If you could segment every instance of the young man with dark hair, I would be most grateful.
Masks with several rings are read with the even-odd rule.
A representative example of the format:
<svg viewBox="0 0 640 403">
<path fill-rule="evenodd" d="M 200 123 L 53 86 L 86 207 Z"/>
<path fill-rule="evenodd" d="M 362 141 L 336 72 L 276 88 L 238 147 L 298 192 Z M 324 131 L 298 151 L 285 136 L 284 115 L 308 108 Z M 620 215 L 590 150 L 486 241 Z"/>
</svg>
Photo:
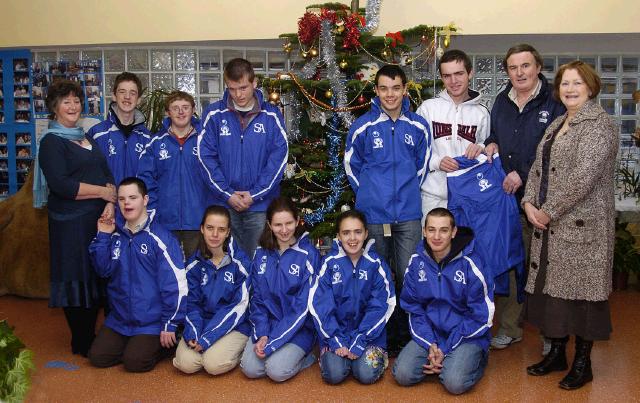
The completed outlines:
<svg viewBox="0 0 640 403">
<path fill-rule="evenodd" d="M 504 191 L 515 195 L 519 206 L 523 196 L 530 168 L 534 160 L 537 147 L 547 127 L 559 116 L 565 112 L 564 106 L 553 98 L 553 87 L 541 73 L 543 59 L 535 48 L 527 44 L 518 44 L 509 49 L 504 59 L 503 64 L 510 81 L 506 88 L 496 97 L 491 113 L 491 134 L 485 141 L 485 151 L 490 162 L 493 154 L 499 151 L 506 176 L 502 184 Z M 500 324 L 499 332 L 492 340 L 491 346 L 496 349 L 503 349 L 514 343 L 522 340 L 523 331 L 518 322 L 522 306 L 517 297 L 519 287 L 517 283 L 523 283 L 525 279 L 516 279 L 515 269 L 504 274 L 508 279 L 495 278 L 496 282 L 509 281 L 509 295 L 496 297 L 496 315 Z M 528 257 L 532 229 L 531 225 L 526 218 L 525 214 L 520 212 L 525 252 Z"/>
<path fill-rule="evenodd" d="M 439 61 L 439 72 L 445 88 L 437 97 L 424 101 L 416 112 L 429 122 L 433 138 L 431 159 L 429 163 L 429 174 L 422 185 L 422 210 L 423 216 L 436 207 L 447 208 L 447 173 L 455 171 L 459 168 L 454 158 L 463 155 L 470 159 L 476 158 L 484 149 L 483 142 L 488 137 L 490 125 L 489 111 L 481 102 L 482 98 L 480 93 L 469 88 L 469 83 L 473 75 L 471 59 L 461 50 L 452 49 L 446 51 Z"/>
<path fill-rule="evenodd" d="M 89 352 L 90 363 L 98 367 L 108 367 L 123 363 L 126 370 L 132 372 L 149 372 L 161 358 L 168 356 L 169 350 L 176 345 L 175 333 L 178 325 L 182 323 L 186 310 L 186 297 L 188 289 L 181 250 L 176 238 L 166 229 L 154 221 L 155 212 L 146 210 L 148 199 L 146 186 L 141 179 L 130 177 L 123 179 L 118 188 L 118 201 L 121 214 L 115 220 L 101 218 L 98 222 L 98 232 L 89 248 L 90 257 L 97 274 L 108 281 L 107 290 L 110 311 Z"/>
<path fill-rule="evenodd" d="M 117 184 L 125 178 L 136 176 L 139 158 L 150 139 L 150 133 L 145 124 L 145 118 L 141 111 L 137 109 L 143 89 L 140 79 L 134 74 L 129 72 L 124 72 L 116 76 L 113 86 L 113 94 L 107 117 L 104 121 L 94 126 L 87 132 L 87 136 L 94 139 L 107 160 L 108 165 Z"/>
<path fill-rule="evenodd" d="M 395 275 L 396 289 L 399 290 L 407 263 L 421 238 L 421 224 L 420 187 L 426 171 L 430 153 L 430 136 L 428 124 L 422 117 L 410 111 L 406 76 L 399 66 L 385 65 L 377 73 L 375 79 L 375 89 L 377 96 L 372 101 L 371 109 L 357 119 L 351 127 L 347 138 L 344 160 L 345 170 L 356 198 L 355 208 L 363 212 L 369 223 L 369 234 L 375 241 L 375 250 L 389 263 Z M 389 351 L 393 356 L 409 337 L 406 317 L 397 309 L 388 326 Z"/>
<path fill-rule="evenodd" d="M 410 260 L 400 298 L 400 305 L 408 312 L 412 339 L 402 350 L 393 367 L 393 374 L 399 385 L 408 386 L 422 382 L 429 375 L 436 375 L 451 394 L 462 394 L 471 388 L 481 379 L 487 363 L 494 309 L 493 298 L 493 284 L 491 276 L 485 273 L 482 261 L 476 252 L 473 231 L 465 227 L 456 227 L 453 216 L 446 208 L 436 208 L 427 214 L 423 232 L 425 240 Z"/>
<path fill-rule="evenodd" d="M 226 206 L 230 210 L 232 233 L 243 251 L 252 257 L 266 221 L 265 211 L 270 202 L 280 194 L 280 183 L 288 156 L 287 136 L 282 115 L 277 107 L 268 103 L 257 88 L 257 81 L 251 64 L 245 59 L 238 58 L 229 61 L 224 70 L 225 91 L 222 99 L 208 106 L 204 111 L 202 121 L 203 127 L 198 138 L 198 153 L 205 181 L 213 192 L 219 204 Z"/>
</svg>

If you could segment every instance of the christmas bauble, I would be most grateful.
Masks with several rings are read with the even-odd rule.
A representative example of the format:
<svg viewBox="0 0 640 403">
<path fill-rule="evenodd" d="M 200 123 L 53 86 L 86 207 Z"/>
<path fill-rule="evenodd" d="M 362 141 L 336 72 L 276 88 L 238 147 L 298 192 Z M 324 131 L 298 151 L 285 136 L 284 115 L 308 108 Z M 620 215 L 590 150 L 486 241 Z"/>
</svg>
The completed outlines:
<svg viewBox="0 0 640 403">
<path fill-rule="evenodd" d="M 347 68 L 348 67 L 348 63 L 344 60 L 340 61 L 339 65 L 340 69 L 344 69 L 343 70 Z"/>
<path fill-rule="evenodd" d="M 311 48 L 308 53 L 309 53 L 309 56 L 313 57 L 317 57 L 319 52 L 318 51 L 316 48 Z"/>
<path fill-rule="evenodd" d="M 327 98 L 331 98 L 333 95 L 333 94 L 331 90 L 327 90 L 325 93 L 325 97 Z"/>
<path fill-rule="evenodd" d="M 278 92 L 274 91 L 269 93 L 269 102 L 273 104 L 277 104 L 280 100 L 280 95 Z"/>
</svg>

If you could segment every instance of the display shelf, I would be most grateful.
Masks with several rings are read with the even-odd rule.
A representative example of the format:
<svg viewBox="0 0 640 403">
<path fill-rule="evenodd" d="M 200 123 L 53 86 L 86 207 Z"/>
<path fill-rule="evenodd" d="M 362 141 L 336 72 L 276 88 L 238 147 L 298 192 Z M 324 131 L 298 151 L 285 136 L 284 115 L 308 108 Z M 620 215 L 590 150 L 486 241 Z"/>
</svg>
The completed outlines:
<svg viewBox="0 0 640 403">
<path fill-rule="evenodd" d="M 31 55 L 30 50 L 13 50 L 9 51 L 0 51 L 0 201 L 17 192 L 26 180 L 28 174 L 31 169 L 36 148 L 35 134 L 35 125 L 32 94 Z"/>
</svg>

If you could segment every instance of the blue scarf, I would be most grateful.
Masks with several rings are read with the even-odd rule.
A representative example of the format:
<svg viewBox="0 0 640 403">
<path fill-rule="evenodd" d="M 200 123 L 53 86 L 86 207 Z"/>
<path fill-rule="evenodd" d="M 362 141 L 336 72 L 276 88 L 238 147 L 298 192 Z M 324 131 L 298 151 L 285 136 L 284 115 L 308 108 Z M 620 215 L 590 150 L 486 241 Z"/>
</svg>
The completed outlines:
<svg viewBox="0 0 640 403">
<path fill-rule="evenodd" d="M 55 121 L 50 121 L 47 129 L 40 138 L 37 145 L 37 153 L 34 162 L 33 202 L 33 206 L 36 208 L 41 208 L 46 205 L 48 196 L 48 191 L 46 179 L 39 165 L 39 160 L 40 144 L 42 140 L 46 135 L 51 134 L 55 135 L 67 140 L 78 141 L 85 138 L 84 130 L 80 127 L 68 128 Z"/>
</svg>

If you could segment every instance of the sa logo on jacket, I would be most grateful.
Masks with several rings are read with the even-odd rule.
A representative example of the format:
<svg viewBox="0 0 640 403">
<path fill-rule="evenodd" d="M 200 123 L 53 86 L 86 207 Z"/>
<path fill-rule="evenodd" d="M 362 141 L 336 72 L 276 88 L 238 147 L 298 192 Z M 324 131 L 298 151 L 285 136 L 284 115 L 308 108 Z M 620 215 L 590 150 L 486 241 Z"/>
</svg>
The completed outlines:
<svg viewBox="0 0 640 403">
<path fill-rule="evenodd" d="M 254 123 L 253 127 L 253 131 L 256 133 L 261 133 L 266 134 L 266 131 L 263 123 Z"/>
<path fill-rule="evenodd" d="M 466 280 L 463 271 L 459 270 L 458 269 L 455 273 L 454 279 L 455 281 L 466 285 Z"/>
<path fill-rule="evenodd" d="M 372 135 L 373 137 L 373 148 L 376 149 L 382 148 L 384 147 L 382 138 L 380 138 L 380 133 L 377 131 L 373 131 Z"/>
<path fill-rule="evenodd" d="M 229 283 L 233 283 L 234 282 L 233 273 L 226 271 L 224 274 L 224 280 Z"/>
<path fill-rule="evenodd" d="M 298 276 L 300 275 L 300 266 L 294 263 L 295 264 L 291 264 L 289 271 L 289 273 L 293 275 Z"/>
</svg>

